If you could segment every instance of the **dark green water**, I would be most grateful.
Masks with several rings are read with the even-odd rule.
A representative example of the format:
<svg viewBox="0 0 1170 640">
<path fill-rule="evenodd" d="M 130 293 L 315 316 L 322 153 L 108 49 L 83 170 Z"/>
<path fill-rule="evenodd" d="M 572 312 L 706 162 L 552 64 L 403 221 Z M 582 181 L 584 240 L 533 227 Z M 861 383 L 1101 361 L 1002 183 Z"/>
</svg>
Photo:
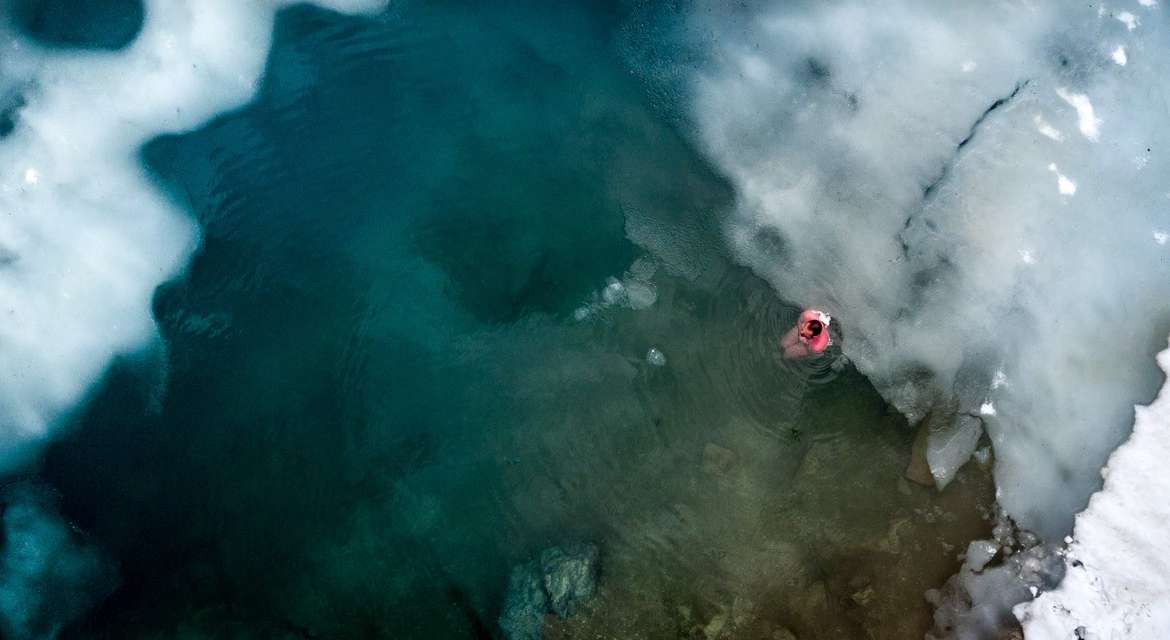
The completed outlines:
<svg viewBox="0 0 1170 640">
<path fill-rule="evenodd" d="M 139 0 L 87 0 L 80 2 L 73 0 L 3 0 L 0 4 L 0 10 L 12 16 L 16 25 L 33 38 L 47 45 L 70 48 L 97 49 L 119 49 L 130 43 L 140 31 L 144 17 L 144 8 Z"/>
<path fill-rule="evenodd" d="M 782 362 L 776 346 L 798 311 L 724 255 L 719 220 L 734 196 L 691 145 L 673 103 L 631 71 L 628 41 L 654 32 L 635 8 L 533 4 L 396 3 L 384 16 L 352 19 L 301 6 L 281 13 L 263 87 L 255 102 L 190 133 L 154 140 L 142 160 L 168 192 L 200 222 L 204 241 L 186 276 L 160 289 L 154 303 L 166 350 L 121 362 L 72 432 L 49 450 L 42 474 L 63 493 L 63 510 L 121 563 L 122 587 L 71 634 L 80 638 L 463 638 L 493 636 L 509 569 L 550 545 L 589 539 L 602 548 L 601 592 L 579 617 L 546 625 L 548 637 L 769 637 L 783 626 L 806 638 L 921 636 L 929 613 L 920 595 L 954 570 L 956 548 L 985 527 L 975 507 L 990 504 L 989 480 L 974 470 L 941 496 L 902 481 L 913 435 L 853 370 Z M 657 292 L 650 308 L 600 307 L 583 320 L 573 314 L 631 268 Z M 645 362 L 651 346 L 666 355 L 662 368 Z"/>
</svg>

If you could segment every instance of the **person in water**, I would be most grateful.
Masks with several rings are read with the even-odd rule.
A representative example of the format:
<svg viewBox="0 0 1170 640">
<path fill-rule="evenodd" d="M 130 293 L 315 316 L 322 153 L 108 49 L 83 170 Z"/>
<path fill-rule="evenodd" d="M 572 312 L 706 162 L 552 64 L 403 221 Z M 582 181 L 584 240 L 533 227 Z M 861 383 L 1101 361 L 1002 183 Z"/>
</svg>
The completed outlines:
<svg viewBox="0 0 1170 640">
<path fill-rule="evenodd" d="M 790 358 L 801 358 L 823 353 L 832 343 L 829 333 L 830 316 L 820 311 L 813 309 L 807 309 L 801 313 L 796 325 L 782 338 L 782 345 L 784 356 Z"/>
</svg>

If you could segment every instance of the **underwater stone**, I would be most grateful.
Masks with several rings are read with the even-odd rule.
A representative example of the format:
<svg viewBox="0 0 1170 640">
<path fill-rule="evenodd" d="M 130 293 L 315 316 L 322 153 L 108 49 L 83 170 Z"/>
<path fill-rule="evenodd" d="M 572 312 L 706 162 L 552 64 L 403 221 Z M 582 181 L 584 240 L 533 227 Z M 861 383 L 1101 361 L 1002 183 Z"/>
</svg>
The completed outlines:
<svg viewBox="0 0 1170 640">
<path fill-rule="evenodd" d="M 716 640 L 722 636 L 724 630 L 727 626 L 728 622 L 728 616 L 726 612 L 719 612 L 712 617 L 706 626 L 702 627 L 704 636 L 707 640 Z"/>
<path fill-rule="evenodd" d="M 634 261 L 629 268 L 627 272 L 630 278 L 645 282 L 650 280 L 657 270 L 657 265 L 652 259 L 645 257 L 641 257 Z"/>
<path fill-rule="evenodd" d="M 657 301 L 657 293 L 653 286 L 646 283 L 631 280 L 625 283 L 626 297 L 627 302 L 630 307 L 635 310 L 642 310 L 650 307 Z"/>
<path fill-rule="evenodd" d="M 560 617 L 566 618 L 574 614 L 579 606 L 595 594 L 597 585 L 599 552 L 596 544 L 580 543 L 546 550 L 541 554 L 541 569 L 543 573 L 543 584 L 549 608 Z"/>
<path fill-rule="evenodd" d="M 733 451 L 710 442 L 704 446 L 701 469 L 705 474 L 712 475 L 721 476 L 727 473 L 735 463 L 737 459 L 737 454 Z"/>
<path fill-rule="evenodd" d="M 118 586 L 118 570 L 116 564 L 99 548 L 78 532 L 58 510 L 58 495 L 49 487 L 29 481 L 19 481 L 0 490 L 0 595 L 0 636 L 9 640 L 28 640 L 58 637 L 63 630 L 105 599 Z"/>
<path fill-rule="evenodd" d="M 864 607 L 868 606 L 872 600 L 875 593 L 873 586 L 865 586 L 865 587 L 853 593 L 850 598 L 853 602 L 859 606 Z"/>
<path fill-rule="evenodd" d="M 499 619 L 499 624 L 507 640 L 541 640 L 544 617 L 548 609 L 548 600 L 542 584 L 540 570 L 536 562 L 528 562 L 514 568 L 510 575 L 503 609 Z"/>
<path fill-rule="evenodd" d="M 650 348 L 647 353 L 646 360 L 651 365 L 660 367 L 666 365 L 666 358 L 662 351 L 656 348 Z"/>
<path fill-rule="evenodd" d="M 539 559 L 518 565 L 511 572 L 502 612 L 498 622 L 506 640 L 541 640 L 545 615 L 550 611 L 563 618 L 573 615 L 579 607 L 596 593 L 599 570 L 599 549 L 593 543 L 575 543 L 543 550 Z"/>
<path fill-rule="evenodd" d="M 628 293 L 625 286 L 621 282 L 614 278 L 610 278 L 607 283 L 606 287 L 602 291 L 601 295 L 603 302 L 607 305 L 624 304 L 628 298 Z"/>
<path fill-rule="evenodd" d="M 926 487 L 935 487 L 935 481 L 931 473 L 930 465 L 927 461 L 927 443 L 929 436 L 929 425 L 925 421 L 920 424 L 914 441 L 912 445 L 910 460 L 904 474 L 905 479 Z"/>
</svg>

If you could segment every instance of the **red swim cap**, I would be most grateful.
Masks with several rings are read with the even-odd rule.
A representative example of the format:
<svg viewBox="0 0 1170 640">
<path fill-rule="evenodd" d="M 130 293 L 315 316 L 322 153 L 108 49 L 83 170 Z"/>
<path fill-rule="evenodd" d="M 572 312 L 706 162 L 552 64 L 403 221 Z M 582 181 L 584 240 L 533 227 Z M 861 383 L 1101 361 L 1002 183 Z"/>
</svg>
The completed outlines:
<svg viewBox="0 0 1170 640">
<path fill-rule="evenodd" d="M 801 334 L 800 339 L 807 344 L 812 351 L 816 353 L 823 353 L 831 343 L 831 339 L 829 335 L 829 325 L 832 319 L 829 315 L 814 309 L 806 309 L 800 316 L 798 323 L 798 332 L 807 324 L 811 322 L 819 322 L 822 326 L 822 330 L 816 335 L 810 338 L 806 338 Z"/>
</svg>

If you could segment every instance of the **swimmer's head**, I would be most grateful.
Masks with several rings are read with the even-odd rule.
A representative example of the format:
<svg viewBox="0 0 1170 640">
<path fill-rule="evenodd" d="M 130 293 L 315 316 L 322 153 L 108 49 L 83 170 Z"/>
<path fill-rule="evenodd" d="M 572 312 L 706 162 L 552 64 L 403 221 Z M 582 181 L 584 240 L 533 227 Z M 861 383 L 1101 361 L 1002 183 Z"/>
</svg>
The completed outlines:
<svg viewBox="0 0 1170 640">
<path fill-rule="evenodd" d="M 800 340 L 809 346 L 814 353 L 822 353 L 832 342 L 828 330 L 831 319 L 827 314 L 814 309 L 805 309 L 801 314 L 795 329 Z"/>
<path fill-rule="evenodd" d="M 821 334 L 824 328 L 824 324 L 817 319 L 808 319 L 801 324 L 799 331 L 800 336 L 807 341 L 815 338 Z"/>
</svg>

